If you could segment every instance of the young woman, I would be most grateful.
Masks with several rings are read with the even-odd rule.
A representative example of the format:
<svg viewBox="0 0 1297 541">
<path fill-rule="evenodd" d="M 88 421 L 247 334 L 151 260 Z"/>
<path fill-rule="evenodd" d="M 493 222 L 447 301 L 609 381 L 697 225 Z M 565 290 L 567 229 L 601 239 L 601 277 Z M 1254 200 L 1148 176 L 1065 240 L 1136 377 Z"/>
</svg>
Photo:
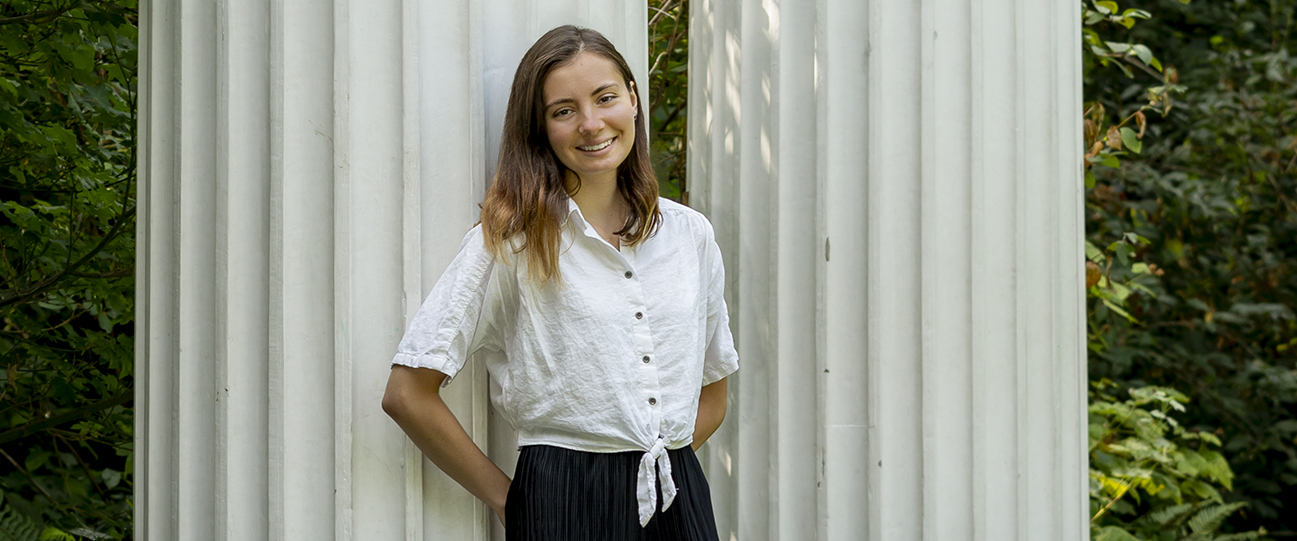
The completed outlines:
<svg viewBox="0 0 1297 541">
<path fill-rule="evenodd" d="M 542 36 L 523 57 L 512 86 L 501 145 L 498 172 L 482 206 L 481 223 L 467 234 L 458 254 L 409 325 L 395 357 L 382 407 L 436 465 L 495 511 L 511 540 L 718 540 L 708 487 L 694 452 L 720 425 L 726 410 L 726 377 L 738 368 L 723 295 L 724 270 L 710 223 L 698 212 L 659 197 L 648 157 L 646 129 L 634 78 L 624 59 L 600 33 L 565 25 Z M 437 394 L 474 354 L 492 375 L 491 398 L 496 410 L 518 430 L 520 455 L 513 481 L 477 448 Z"/>
</svg>

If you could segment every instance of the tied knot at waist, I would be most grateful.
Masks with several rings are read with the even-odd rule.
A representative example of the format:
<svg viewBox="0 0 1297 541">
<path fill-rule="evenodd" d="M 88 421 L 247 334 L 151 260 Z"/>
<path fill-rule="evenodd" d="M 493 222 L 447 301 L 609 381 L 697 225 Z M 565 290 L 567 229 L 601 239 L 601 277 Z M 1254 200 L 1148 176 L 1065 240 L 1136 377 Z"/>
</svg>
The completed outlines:
<svg viewBox="0 0 1297 541">
<path fill-rule="evenodd" d="M 654 472 L 656 468 L 658 485 L 660 484 L 662 496 L 662 511 L 667 510 L 673 501 L 677 493 L 677 489 L 673 480 L 671 470 L 671 465 L 666 442 L 660 435 L 649 450 L 645 452 L 641 459 L 638 474 L 637 494 L 639 517 L 642 528 L 647 525 L 657 507 L 657 494 L 655 490 Z"/>
</svg>

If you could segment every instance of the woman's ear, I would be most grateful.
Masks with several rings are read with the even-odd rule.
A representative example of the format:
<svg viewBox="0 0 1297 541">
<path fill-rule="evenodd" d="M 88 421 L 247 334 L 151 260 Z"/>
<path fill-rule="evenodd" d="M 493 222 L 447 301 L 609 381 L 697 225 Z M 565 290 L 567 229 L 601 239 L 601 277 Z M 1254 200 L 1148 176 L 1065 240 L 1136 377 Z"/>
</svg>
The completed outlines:
<svg viewBox="0 0 1297 541">
<path fill-rule="evenodd" d="M 631 99 L 632 108 L 638 111 L 638 94 L 636 91 L 636 85 L 634 81 L 628 81 L 629 94 Z"/>
</svg>

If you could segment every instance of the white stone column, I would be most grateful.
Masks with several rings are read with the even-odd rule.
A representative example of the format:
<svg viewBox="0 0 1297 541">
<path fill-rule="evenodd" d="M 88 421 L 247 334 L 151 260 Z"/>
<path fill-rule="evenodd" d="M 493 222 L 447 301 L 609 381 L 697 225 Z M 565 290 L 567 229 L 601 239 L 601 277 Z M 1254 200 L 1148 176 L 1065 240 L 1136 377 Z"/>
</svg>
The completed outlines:
<svg viewBox="0 0 1297 541">
<path fill-rule="evenodd" d="M 646 83 L 647 47 L 645 6 L 640 2 L 572 0 L 335 0 L 327 3 L 296 0 L 147 0 L 141 3 L 141 146 L 138 230 L 135 479 L 137 540 L 163 541 L 488 539 L 494 520 L 482 505 L 429 464 L 379 408 L 390 359 L 405 326 L 472 226 L 494 161 L 508 88 L 518 61 L 534 39 L 553 26 L 570 23 L 596 28 L 613 40 Z M 486 370 L 474 363 L 443 395 L 472 437 L 509 471 L 513 460 L 512 434 L 488 412 Z"/>
<path fill-rule="evenodd" d="M 1082 238 L 1080 20 L 1074 0 L 694 0 L 691 33 L 689 201 L 712 217 L 726 261 L 727 287 L 742 367 L 731 383 L 731 415 L 704 451 L 723 539 L 930 541 L 1073 540 L 1088 539 Z"/>
</svg>

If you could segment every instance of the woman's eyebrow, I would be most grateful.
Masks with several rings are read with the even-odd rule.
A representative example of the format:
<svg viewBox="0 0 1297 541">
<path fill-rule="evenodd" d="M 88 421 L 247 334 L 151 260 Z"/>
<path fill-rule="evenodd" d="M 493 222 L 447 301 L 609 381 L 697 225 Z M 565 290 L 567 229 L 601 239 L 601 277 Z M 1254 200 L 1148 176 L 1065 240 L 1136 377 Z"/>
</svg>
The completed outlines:
<svg viewBox="0 0 1297 541">
<path fill-rule="evenodd" d="M 545 105 L 546 110 L 556 105 L 564 103 L 573 103 L 576 101 L 572 98 L 559 98 Z M 600 86 L 594 90 L 591 94 L 593 96 L 603 92 L 609 88 L 617 86 L 617 83 L 610 82 Z"/>
</svg>

